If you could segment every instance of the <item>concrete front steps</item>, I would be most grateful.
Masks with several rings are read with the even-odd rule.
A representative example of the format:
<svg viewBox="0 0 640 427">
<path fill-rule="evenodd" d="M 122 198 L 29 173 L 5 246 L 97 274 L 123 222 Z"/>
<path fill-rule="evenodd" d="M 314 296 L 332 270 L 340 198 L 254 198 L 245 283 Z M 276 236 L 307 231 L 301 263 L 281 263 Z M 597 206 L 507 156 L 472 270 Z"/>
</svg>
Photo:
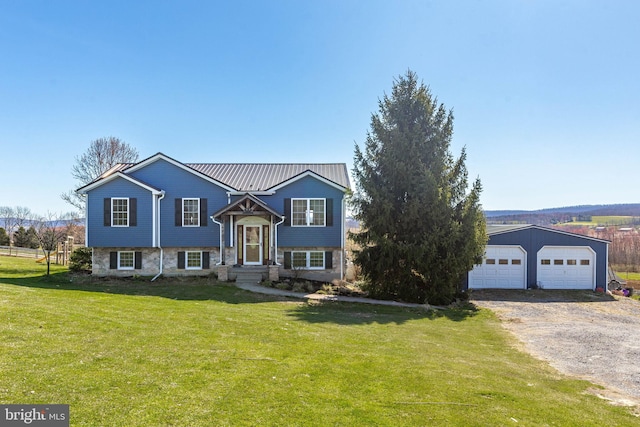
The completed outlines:
<svg viewBox="0 0 640 427">
<path fill-rule="evenodd" d="M 236 284 L 255 285 L 261 283 L 267 273 L 267 269 L 263 267 L 233 267 L 233 272 L 236 276 Z"/>
</svg>

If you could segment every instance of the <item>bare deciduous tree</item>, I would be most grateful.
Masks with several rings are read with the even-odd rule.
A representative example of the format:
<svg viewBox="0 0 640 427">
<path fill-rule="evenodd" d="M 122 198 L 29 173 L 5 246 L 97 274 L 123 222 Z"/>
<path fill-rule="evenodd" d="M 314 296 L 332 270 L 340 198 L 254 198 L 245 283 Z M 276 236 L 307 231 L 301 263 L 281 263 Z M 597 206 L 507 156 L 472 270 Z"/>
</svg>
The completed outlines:
<svg viewBox="0 0 640 427">
<path fill-rule="evenodd" d="M 115 137 L 94 139 L 85 153 L 75 159 L 76 161 L 72 168 L 72 176 L 78 181 L 78 188 L 93 181 L 118 163 L 132 163 L 137 162 L 139 154 L 135 148 Z M 85 208 L 83 197 L 77 194 L 73 189 L 65 193 L 61 194 L 61 198 L 82 212 Z"/>
<path fill-rule="evenodd" d="M 58 243 L 64 241 L 67 236 L 69 229 L 68 224 L 71 222 L 77 222 L 77 216 L 71 213 L 65 214 L 54 214 L 49 212 L 44 216 L 34 219 L 34 226 L 39 243 L 43 251 L 47 265 L 47 277 L 50 273 L 51 254 L 57 252 Z"/>
</svg>

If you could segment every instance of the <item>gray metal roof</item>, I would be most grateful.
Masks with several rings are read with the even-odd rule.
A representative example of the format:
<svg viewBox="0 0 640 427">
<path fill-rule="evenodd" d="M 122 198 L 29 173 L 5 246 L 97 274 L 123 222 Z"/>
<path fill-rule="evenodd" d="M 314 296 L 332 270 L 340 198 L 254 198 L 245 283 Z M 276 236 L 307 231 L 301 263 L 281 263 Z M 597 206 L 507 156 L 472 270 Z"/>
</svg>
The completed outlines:
<svg viewBox="0 0 640 427">
<path fill-rule="evenodd" d="M 193 169 L 240 191 L 260 191 L 267 190 L 301 174 L 310 171 L 344 188 L 350 188 L 346 164 L 342 163 L 328 164 L 322 164 L 302 163 L 298 164 L 250 163 L 185 163 L 185 165 Z"/>
<path fill-rule="evenodd" d="M 497 224 L 486 224 L 487 235 L 497 234 L 514 231 L 521 229 L 528 228 L 532 226 L 532 224 L 511 224 L 507 225 Z"/>
<path fill-rule="evenodd" d="M 239 191 L 261 191 L 268 190 L 288 180 L 306 172 L 310 171 L 344 188 L 350 188 L 350 185 L 346 163 L 329 163 L 325 164 L 311 163 L 182 163 L 186 166 L 211 178 Z M 127 169 L 136 164 L 130 163 L 122 163 L 114 166 L 99 178 L 103 178 L 119 171 L 126 173 Z"/>
</svg>

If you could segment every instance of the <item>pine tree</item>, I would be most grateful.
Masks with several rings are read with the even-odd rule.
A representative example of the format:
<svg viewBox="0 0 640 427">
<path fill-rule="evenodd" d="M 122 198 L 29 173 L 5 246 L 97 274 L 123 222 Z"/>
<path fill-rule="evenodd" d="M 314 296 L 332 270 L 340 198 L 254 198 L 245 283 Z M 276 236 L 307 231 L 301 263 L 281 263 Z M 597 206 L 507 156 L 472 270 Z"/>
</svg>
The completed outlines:
<svg viewBox="0 0 640 427">
<path fill-rule="evenodd" d="M 5 229 L 1 227 L 0 228 L 0 246 L 9 246 L 10 240 L 10 239 Z"/>
<path fill-rule="evenodd" d="M 35 249 L 39 248 L 40 245 L 38 239 L 37 233 L 34 227 L 30 226 L 27 230 L 26 235 L 26 244 L 28 248 Z"/>
<path fill-rule="evenodd" d="M 14 232 L 13 238 L 14 246 L 17 247 L 28 247 L 28 240 L 27 233 L 26 229 L 22 226 L 21 225 L 15 233 Z"/>
<path fill-rule="evenodd" d="M 353 174 L 356 182 L 356 191 L 351 201 L 356 219 L 361 223 L 362 231 L 350 236 L 361 249 L 355 252 L 354 262 L 361 267 L 370 294 L 375 297 L 433 304 L 448 304 L 454 300 L 464 276 L 482 257 L 487 239 L 484 216 L 480 203 L 481 183 L 477 178 L 468 194 L 468 176 L 465 164 L 466 153 L 464 149 L 456 160 L 449 151 L 453 128 L 453 114 L 435 100 L 426 85 L 419 83 L 415 73 L 409 71 L 395 80 L 391 96 L 386 95 L 379 102 L 379 112 L 373 116 L 363 152 L 356 143 Z"/>
</svg>

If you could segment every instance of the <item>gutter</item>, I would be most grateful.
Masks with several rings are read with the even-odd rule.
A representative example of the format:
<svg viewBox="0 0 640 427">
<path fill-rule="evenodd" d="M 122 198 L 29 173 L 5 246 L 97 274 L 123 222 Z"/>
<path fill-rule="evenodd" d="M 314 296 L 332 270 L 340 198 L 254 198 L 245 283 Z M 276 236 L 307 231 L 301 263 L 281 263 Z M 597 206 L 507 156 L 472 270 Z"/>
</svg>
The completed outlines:
<svg viewBox="0 0 640 427">
<path fill-rule="evenodd" d="M 163 249 L 161 246 L 161 220 L 160 222 L 161 215 L 160 202 L 165 196 L 164 190 L 162 190 L 157 202 L 158 203 L 157 224 L 157 246 L 160 250 L 159 269 L 159 273 L 151 279 L 151 282 L 155 281 L 163 272 Z"/>
</svg>

